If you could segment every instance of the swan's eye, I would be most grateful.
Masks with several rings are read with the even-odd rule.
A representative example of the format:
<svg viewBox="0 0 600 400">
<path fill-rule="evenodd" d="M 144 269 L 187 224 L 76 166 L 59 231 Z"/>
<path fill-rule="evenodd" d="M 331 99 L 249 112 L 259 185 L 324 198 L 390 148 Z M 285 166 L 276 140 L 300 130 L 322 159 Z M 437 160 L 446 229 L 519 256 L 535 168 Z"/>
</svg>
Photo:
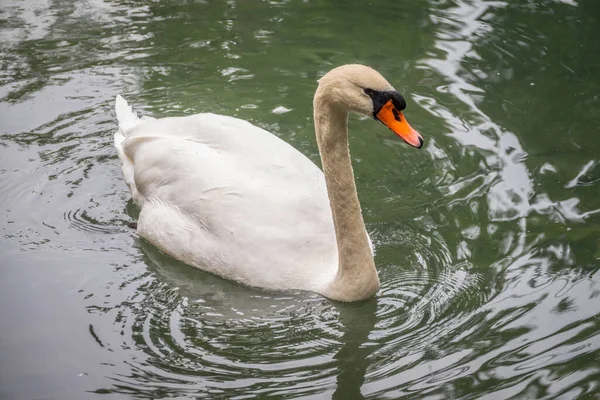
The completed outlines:
<svg viewBox="0 0 600 400">
<path fill-rule="evenodd" d="M 365 88 L 364 91 L 364 93 L 370 96 L 375 92 L 373 90 L 369 88 Z"/>
</svg>

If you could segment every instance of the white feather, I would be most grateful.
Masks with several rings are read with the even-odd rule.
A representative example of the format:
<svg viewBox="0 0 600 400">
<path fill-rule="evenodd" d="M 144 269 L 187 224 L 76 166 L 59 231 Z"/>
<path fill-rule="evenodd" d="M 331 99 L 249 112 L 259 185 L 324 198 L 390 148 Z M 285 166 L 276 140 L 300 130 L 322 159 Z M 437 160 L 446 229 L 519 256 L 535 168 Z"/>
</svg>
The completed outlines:
<svg viewBox="0 0 600 400">
<path fill-rule="evenodd" d="M 290 145 L 270 133 L 243 120 L 212 114 L 198 114 L 186 117 L 140 120 L 121 96 L 117 96 L 116 107 L 119 129 L 114 136 L 125 179 L 135 202 L 141 209 L 138 224 L 138 233 L 164 252 L 190 265 L 248 285 L 272 289 L 302 289 L 320 292 L 332 282 L 338 270 L 338 254 L 335 233 L 323 173 L 314 163 Z"/>
</svg>

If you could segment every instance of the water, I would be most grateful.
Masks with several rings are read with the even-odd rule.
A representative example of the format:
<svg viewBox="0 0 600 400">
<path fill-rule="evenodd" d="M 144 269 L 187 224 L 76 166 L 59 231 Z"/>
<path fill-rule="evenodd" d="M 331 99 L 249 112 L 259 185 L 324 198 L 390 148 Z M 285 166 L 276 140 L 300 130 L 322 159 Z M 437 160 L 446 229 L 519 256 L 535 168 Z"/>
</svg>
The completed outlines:
<svg viewBox="0 0 600 400">
<path fill-rule="evenodd" d="M 0 9 L 0 253 L 0 399 L 81 399 L 109 393 L 111 398 L 372 398 L 485 399 L 536 398 L 585 399 L 600 396 L 600 73 L 600 3 L 590 0 L 508 2 L 475 0 L 382 2 L 300 1 L 30 1 L 4 0 Z M 410 101 L 405 115 L 427 140 L 423 151 L 410 149 L 374 121 L 352 117 L 350 123 L 352 156 L 367 227 L 375 243 L 382 288 L 375 299 L 359 304 L 336 304 L 309 293 L 275 294 L 251 290 L 175 262 L 144 242 L 126 225 L 137 217 L 112 147 L 114 95 L 121 93 L 144 115 L 165 116 L 207 111 L 239 116 L 271 131 L 319 162 L 310 114 L 315 81 L 332 67 L 349 62 L 367 63 L 382 72 Z"/>
</svg>

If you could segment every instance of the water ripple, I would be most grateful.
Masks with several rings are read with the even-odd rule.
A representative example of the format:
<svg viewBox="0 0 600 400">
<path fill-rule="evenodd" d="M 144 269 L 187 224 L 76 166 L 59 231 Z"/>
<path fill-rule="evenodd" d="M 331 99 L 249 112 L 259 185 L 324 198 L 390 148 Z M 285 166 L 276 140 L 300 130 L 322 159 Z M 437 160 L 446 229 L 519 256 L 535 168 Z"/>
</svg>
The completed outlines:
<svg viewBox="0 0 600 400">
<path fill-rule="evenodd" d="M 27 6 L 8 0 L 0 33 L 6 44 L 0 54 L 0 180 L 2 273 L 3 351 L 12 354 L 0 397 L 14 398 L 5 386 L 25 397 L 73 398 L 89 392 L 144 398 L 462 398 L 591 398 L 600 391 L 598 300 L 600 291 L 597 139 L 598 102 L 594 56 L 597 52 L 597 9 L 589 2 L 512 3 L 500 1 L 398 2 L 376 7 L 357 2 L 351 7 L 338 7 L 322 2 L 155 2 L 140 5 L 121 1 L 29 2 Z M 355 304 L 337 304 L 310 293 L 265 293 L 240 286 L 176 262 L 137 236 L 126 224 L 137 217 L 112 147 L 114 95 L 122 92 L 147 115 L 166 116 L 205 111 L 234 114 L 269 129 L 318 162 L 310 106 L 316 80 L 333 65 L 360 61 L 377 67 L 408 97 L 410 121 L 425 134 L 427 146 L 414 153 L 366 118 L 351 118 L 351 147 L 365 220 L 376 248 L 376 261 L 382 285 L 376 298 Z M 387 22 L 394 20 L 394 36 Z"/>
</svg>

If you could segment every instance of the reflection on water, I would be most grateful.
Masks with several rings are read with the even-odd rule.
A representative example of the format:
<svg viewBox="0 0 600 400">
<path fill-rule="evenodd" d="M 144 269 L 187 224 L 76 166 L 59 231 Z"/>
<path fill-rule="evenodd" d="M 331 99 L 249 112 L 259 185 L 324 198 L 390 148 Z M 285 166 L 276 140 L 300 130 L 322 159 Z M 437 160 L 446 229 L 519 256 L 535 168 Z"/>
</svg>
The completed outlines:
<svg viewBox="0 0 600 400">
<path fill-rule="evenodd" d="M 95 393 L 127 398 L 202 397 L 413 398 L 589 398 L 600 392 L 598 301 L 600 294 L 598 205 L 599 104 L 600 5 L 590 2 L 421 1 L 373 6 L 358 1 L 352 7 L 324 1 L 132 2 L 8 1 L 0 11 L 0 202 L 2 266 L 0 284 L 0 398 L 82 398 Z M 338 304 L 309 293 L 265 293 L 236 285 L 174 261 L 137 237 L 127 224 L 137 218 L 112 146 L 114 96 L 121 92 L 145 115 L 163 116 L 208 111 L 240 116 L 276 133 L 318 163 L 310 106 L 316 80 L 331 67 L 348 62 L 364 62 L 377 68 L 410 100 L 406 114 L 427 139 L 426 149 L 412 152 L 371 120 L 350 119 L 352 155 L 364 214 L 374 244 L 382 287 L 376 298 L 359 304 Z"/>
</svg>

